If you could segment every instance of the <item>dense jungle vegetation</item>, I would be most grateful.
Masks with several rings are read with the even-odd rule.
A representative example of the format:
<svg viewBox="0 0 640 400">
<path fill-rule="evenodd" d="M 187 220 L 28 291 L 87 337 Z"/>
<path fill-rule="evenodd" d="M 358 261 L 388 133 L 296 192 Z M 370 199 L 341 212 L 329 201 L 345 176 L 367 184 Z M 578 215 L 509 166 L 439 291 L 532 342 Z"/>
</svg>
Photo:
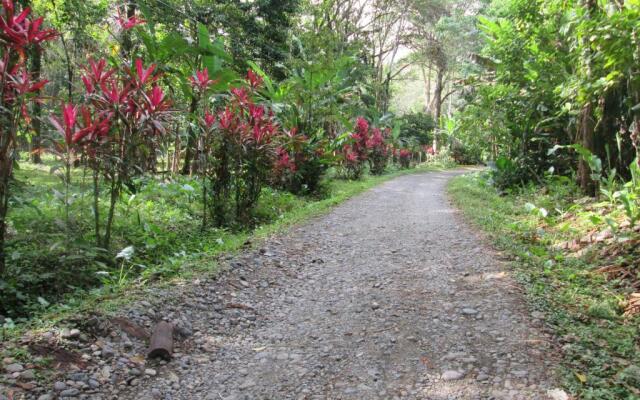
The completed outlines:
<svg viewBox="0 0 640 400">
<path fill-rule="evenodd" d="M 452 195 L 468 216 L 491 234 L 498 246 L 512 256 L 521 279 L 537 307 L 548 312 L 549 320 L 559 336 L 565 361 L 562 372 L 573 393 L 584 399 L 635 399 L 640 397 L 639 339 L 640 285 L 639 229 L 640 213 L 640 73 L 640 4 L 636 1 L 516 1 L 495 1 L 482 10 L 475 20 L 483 41 L 481 50 L 473 55 L 475 69 L 462 83 L 461 104 L 454 115 L 455 137 L 471 151 L 492 162 L 490 172 L 456 179 L 450 187 Z"/>
<path fill-rule="evenodd" d="M 292 221 L 342 200 L 388 176 L 416 167 L 486 164 L 485 171 L 453 181 L 452 196 L 471 219 L 495 236 L 501 247 L 516 258 L 531 296 L 557 314 L 553 322 L 565 343 L 567 384 L 584 399 L 638 398 L 640 383 L 638 317 L 640 310 L 640 2 L 636 0 L 400 0 L 3 0 L 0 16 L 0 324 L 8 330 L 54 310 L 72 308 L 90 296 L 99 296 L 171 277 L 211 263 L 212 256 L 241 248 L 255 232 Z"/>
</svg>

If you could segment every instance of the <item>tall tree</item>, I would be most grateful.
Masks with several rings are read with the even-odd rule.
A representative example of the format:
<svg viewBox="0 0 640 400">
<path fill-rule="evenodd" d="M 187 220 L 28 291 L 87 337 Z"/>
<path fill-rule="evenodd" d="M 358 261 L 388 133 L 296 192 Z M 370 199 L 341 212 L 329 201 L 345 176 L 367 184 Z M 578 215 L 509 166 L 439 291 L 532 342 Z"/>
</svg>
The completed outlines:
<svg viewBox="0 0 640 400">
<path fill-rule="evenodd" d="M 596 153 L 595 142 L 595 134 L 594 101 L 587 96 L 579 114 L 577 124 L 577 141 L 584 148 L 593 153 Z M 578 73 L 583 73 L 586 81 L 591 81 L 593 76 L 592 57 L 593 57 L 589 37 L 583 34 L 581 40 L 581 49 L 580 62 L 578 68 Z M 582 190 L 589 195 L 595 195 L 596 191 L 596 183 L 591 176 L 591 170 L 586 159 L 580 157 L 578 167 L 578 179 Z M 588 24 L 597 10 L 596 2 L 593 0 L 583 0 L 582 5 L 584 8 L 584 23 Z"/>
<path fill-rule="evenodd" d="M 41 102 L 37 101 L 32 103 L 31 117 L 32 119 L 32 132 L 30 146 L 30 158 L 32 162 L 37 164 L 41 163 L 42 128 L 42 106 Z M 31 58 L 30 73 L 32 74 L 32 78 L 37 81 L 41 79 L 42 71 L 42 52 L 38 49 L 32 49 L 31 54 Z"/>
<path fill-rule="evenodd" d="M 481 8 L 481 3 L 470 0 L 412 0 L 408 3 L 411 8 L 411 27 L 412 31 L 410 45 L 414 51 L 413 58 L 415 63 L 420 64 L 423 72 L 427 103 L 425 107 L 432 115 L 438 126 L 441 124 L 442 110 L 446 99 L 455 93 L 454 81 L 462 75 L 461 65 L 468 63 L 470 57 L 478 48 L 478 35 L 474 25 L 474 16 Z M 433 146 L 436 151 L 439 146 L 439 135 L 435 133 Z"/>
</svg>

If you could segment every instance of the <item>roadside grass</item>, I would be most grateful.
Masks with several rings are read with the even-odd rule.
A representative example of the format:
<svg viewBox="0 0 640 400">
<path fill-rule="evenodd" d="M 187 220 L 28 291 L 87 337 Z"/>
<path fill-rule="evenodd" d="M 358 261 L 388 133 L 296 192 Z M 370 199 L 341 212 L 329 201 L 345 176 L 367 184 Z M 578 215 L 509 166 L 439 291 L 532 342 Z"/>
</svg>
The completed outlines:
<svg viewBox="0 0 640 400">
<path fill-rule="evenodd" d="M 449 193 L 466 218 L 487 233 L 498 249 L 511 256 L 517 278 L 524 285 L 533 308 L 544 311 L 562 346 L 563 363 L 559 368 L 565 387 L 582 400 L 597 400 L 640 399 L 640 317 L 636 316 L 623 316 L 625 303 L 640 278 L 637 249 L 640 236 L 632 231 L 615 233 L 608 241 L 590 243 L 580 238 L 607 231 L 604 217 L 619 220 L 623 218 L 617 210 L 599 206 L 593 200 L 581 198 L 570 179 L 552 178 L 545 187 L 528 187 L 501 196 L 491 184 L 487 173 L 475 173 L 454 178 L 449 185 Z M 629 266 L 636 275 L 622 279 L 601 273 L 598 269 L 611 263 Z M 611 248 L 626 249 L 611 258 Z"/>
<path fill-rule="evenodd" d="M 148 288 L 176 285 L 195 279 L 219 273 L 219 258 L 252 247 L 259 246 L 262 240 L 293 225 L 322 214 L 339 204 L 389 179 L 406 174 L 450 168 L 452 166 L 433 163 L 420 165 L 413 169 L 391 169 L 383 176 L 367 176 L 357 181 L 336 179 L 334 171 L 330 171 L 326 179 L 326 191 L 323 197 L 299 196 L 268 188 L 263 191 L 256 214 L 259 224 L 253 231 L 235 231 L 220 229 L 201 229 L 199 219 L 198 182 L 189 178 L 177 178 L 171 181 L 151 180 L 145 181 L 140 191 L 118 208 L 119 217 L 114 228 L 115 250 L 131 246 L 134 254 L 129 260 L 121 259 L 110 265 L 95 259 L 89 240 L 90 227 L 86 226 L 90 210 L 81 196 L 82 188 L 77 188 L 73 214 L 86 216 L 84 220 L 71 221 L 74 225 L 71 250 L 65 250 L 64 224 L 57 222 L 62 205 L 51 192 L 60 185 L 57 178 L 50 176 L 48 167 L 25 164 L 18 174 L 18 180 L 23 186 L 20 191 L 24 198 L 30 198 L 31 205 L 20 204 L 12 210 L 12 227 L 15 231 L 11 250 L 20 254 L 14 255 L 14 268 L 22 268 L 27 276 L 21 276 L 23 286 L 41 282 L 51 289 L 60 290 L 64 295 L 53 298 L 40 297 L 28 305 L 29 316 L 5 322 L 1 335 L 3 340 L 18 339 L 28 331 L 33 333 L 46 330 L 86 313 L 113 314 L 124 304 L 144 297 Z M 34 181 L 46 184 L 49 190 L 36 191 L 32 188 Z M 76 173 L 73 179 L 81 183 L 81 177 Z M 58 282 L 60 286 L 51 286 L 51 280 Z M 24 290 L 33 290 L 32 285 Z M 69 256 L 73 250 L 75 257 Z"/>
</svg>

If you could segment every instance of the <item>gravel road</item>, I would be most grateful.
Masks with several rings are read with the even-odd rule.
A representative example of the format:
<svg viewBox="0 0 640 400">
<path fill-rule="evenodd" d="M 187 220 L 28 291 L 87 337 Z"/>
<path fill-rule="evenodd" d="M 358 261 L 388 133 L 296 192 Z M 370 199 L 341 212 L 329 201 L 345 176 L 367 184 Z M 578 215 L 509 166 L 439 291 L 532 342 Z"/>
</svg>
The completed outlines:
<svg viewBox="0 0 640 400">
<path fill-rule="evenodd" d="M 123 315 L 143 326 L 150 326 L 160 314 L 177 323 L 181 338 L 175 359 L 168 363 L 152 362 L 134 369 L 131 362 L 144 348 L 144 342 L 111 334 L 109 346 L 116 354 L 87 373 L 97 383 L 81 396 L 94 399 L 204 399 L 209 400 L 274 399 L 563 399 L 546 394 L 555 387 L 553 373 L 555 349 L 550 335 L 544 330 L 543 315 L 527 310 L 520 287 L 515 283 L 506 264 L 462 220 L 448 200 L 445 190 L 447 181 L 461 171 L 408 174 L 385 183 L 319 217 L 266 241 L 259 250 L 246 252 L 225 261 L 229 269 L 214 280 L 203 279 L 170 289 L 160 290 L 146 301 L 133 305 Z"/>
</svg>

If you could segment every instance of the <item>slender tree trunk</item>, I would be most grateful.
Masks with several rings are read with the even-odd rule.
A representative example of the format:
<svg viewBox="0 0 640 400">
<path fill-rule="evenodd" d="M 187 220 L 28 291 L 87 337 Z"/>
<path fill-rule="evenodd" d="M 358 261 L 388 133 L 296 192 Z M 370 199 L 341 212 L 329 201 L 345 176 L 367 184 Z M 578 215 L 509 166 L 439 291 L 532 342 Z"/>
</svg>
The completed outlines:
<svg viewBox="0 0 640 400">
<path fill-rule="evenodd" d="M 636 150 L 636 161 L 639 167 L 640 167 L 640 116 L 636 114 L 634 118 L 634 128 L 632 132 L 631 131 L 631 136 L 632 142 Z"/>
<path fill-rule="evenodd" d="M 579 125 L 579 134 L 581 145 L 586 149 L 594 153 L 595 153 L 594 141 L 595 137 L 594 133 L 595 123 L 593 116 L 593 103 L 589 102 L 583 106 L 580 114 Z M 596 184 L 591 177 L 591 171 L 587 161 L 581 158 L 578 167 L 578 178 L 581 189 L 587 194 L 592 196 L 595 195 L 596 189 Z"/>
<path fill-rule="evenodd" d="M 444 68 L 437 67 L 436 74 L 435 87 L 432 101 L 431 106 L 431 111 L 435 121 L 436 125 L 436 132 L 434 133 L 434 137 L 433 148 L 436 153 L 438 151 L 439 141 L 437 130 L 440 126 L 440 122 L 442 110 L 442 98 L 444 79 Z"/>
<path fill-rule="evenodd" d="M 64 34 L 60 34 L 60 38 L 63 50 L 65 56 L 67 77 L 67 98 L 68 102 L 73 103 L 73 69 L 72 65 L 71 58 L 66 40 Z M 58 18 L 56 0 L 51 0 L 51 5 L 57 18 Z"/>
<path fill-rule="evenodd" d="M 100 192 L 99 185 L 99 175 L 97 167 L 93 171 L 93 198 L 94 220 L 94 226 L 96 242 L 96 246 L 100 248 L 102 241 L 101 242 L 100 224 L 99 199 Z"/>
<path fill-rule="evenodd" d="M 636 108 L 633 115 L 633 128 L 631 134 L 631 139 L 636 151 L 636 161 L 640 168 L 640 109 Z M 640 68 L 637 67 L 640 65 L 640 47 L 636 47 L 634 54 L 635 67 L 632 76 L 640 73 Z M 632 95 L 635 99 L 634 104 L 640 104 L 640 88 L 637 83 L 632 89 Z M 638 43 L 639 37 L 639 29 L 636 25 L 632 33 L 635 43 Z"/>
<path fill-rule="evenodd" d="M 595 123 L 593 114 L 594 106 L 592 100 L 588 99 L 581 109 L 578 121 L 578 137 L 582 146 L 593 153 L 596 154 L 595 143 Z M 583 192 L 592 196 L 596 194 L 596 184 L 591 177 L 591 171 L 587 161 L 580 158 L 578 168 L 578 178 L 580 186 Z M 592 77 L 591 62 L 591 51 L 589 45 L 588 37 L 585 36 L 582 44 L 583 48 L 582 65 L 585 69 L 586 77 L 588 81 Z M 596 6 L 595 0 L 587 0 L 583 3 L 587 9 L 587 13 L 586 18 L 589 19 Z"/>
<path fill-rule="evenodd" d="M 103 249 L 109 250 L 111 242 L 111 236 L 113 223 L 115 215 L 115 210 L 117 203 L 119 197 L 121 192 L 122 186 L 122 182 L 120 177 L 114 179 L 111 184 L 110 191 L 110 203 L 106 221 L 105 224 L 105 232 L 103 238 Z"/>
<path fill-rule="evenodd" d="M 193 159 L 194 157 L 197 144 L 195 131 L 190 123 L 188 130 L 188 137 L 185 152 L 185 157 L 182 172 L 183 175 L 188 175 L 194 172 L 192 166 Z M 197 109 L 198 103 L 198 99 L 193 95 L 190 105 L 189 110 L 189 115 L 193 115 Z"/>
<path fill-rule="evenodd" d="M 176 130 L 175 140 L 174 145 L 174 150 L 172 162 L 171 169 L 172 174 L 177 174 L 179 170 L 180 155 L 181 151 L 181 146 L 179 134 L 178 130 Z"/>
<path fill-rule="evenodd" d="M 10 189 L 9 184 L 12 176 L 14 157 L 17 139 L 16 134 L 18 127 L 18 119 L 15 112 L 21 108 L 15 99 L 11 99 L 4 95 L 0 97 L 0 278 L 3 277 L 6 271 L 6 225 L 9 206 Z M 15 54 L 10 50 L 4 56 L 5 67 L 0 75 L 0 93 L 12 93 L 12 90 L 5 91 L 8 83 L 8 73 L 15 65 Z"/>
<path fill-rule="evenodd" d="M 131 53 L 133 48 L 133 44 L 131 36 L 131 33 L 128 31 L 123 33 L 122 53 L 124 58 L 131 59 Z M 135 17 L 136 5 L 133 0 L 129 0 L 128 4 L 125 6 L 123 6 L 123 10 L 126 17 L 128 19 Z"/>
<path fill-rule="evenodd" d="M 0 126 L 0 277 L 3 276 L 6 270 L 6 242 L 6 225 L 9 206 L 10 189 L 9 186 L 12 175 L 14 150 L 16 150 L 16 118 L 10 114 L 12 111 L 6 108 L 3 99 L 0 99 L 0 115 L 2 124 Z M 20 106 L 13 104 L 14 108 Z"/>
<path fill-rule="evenodd" d="M 37 164 L 41 163 L 41 136 L 42 126 L 41 122 L 42 112 L 42 105 L 37 101 L 33 102 L 32 116 L 33 120 L 32 119 L 33 134 L 31 142 L 31 150 L 30 154 L 31 162 Z M 31 71 L 34 81 L 39 81 L 41 76 L 42 64 L 42 52 L 35 48 L 32 52 L 32 62 Z"/>
<path fill-rule="evenodd" d="M 387 113 L 389 108 L 389 100 L 391 96 L 390 89 L 391 78 L 391 74 L 389 71 L 385 80 L 383 84 L 382 103 L 380 108 L 383 115 Z"/>
<path fill-rule="evenodd" d="M 421 68 L 422 72 L 422 75 L 424 87 L 424 111 L 428 111 L 430 105 L 431 99 L 431 67 L 425 68 L 423 64 Z"/>
<path fill-rule="evenodd" d="M 449 118 L 451 118 L 453 109 L 453 96 L 451 95 L 448 96 L 447 116 Z M 448 93 L 451 93 L 452 84 L 453 83 L 449 82 L 449 88 L 450 92 Z"/>
<path fill-rule="evenodd" d="M 9 167 L 7 160 L 0 159 L 1 176 L 0 177 L 0 278 L 3 277 L 6 269 L 5 262 L 6 257 L 5 252 L 6 226 L 6 220 L 8 209 L 8 204 L 9 192 L 8 187 L 10 178 Z"/>
</svg>

